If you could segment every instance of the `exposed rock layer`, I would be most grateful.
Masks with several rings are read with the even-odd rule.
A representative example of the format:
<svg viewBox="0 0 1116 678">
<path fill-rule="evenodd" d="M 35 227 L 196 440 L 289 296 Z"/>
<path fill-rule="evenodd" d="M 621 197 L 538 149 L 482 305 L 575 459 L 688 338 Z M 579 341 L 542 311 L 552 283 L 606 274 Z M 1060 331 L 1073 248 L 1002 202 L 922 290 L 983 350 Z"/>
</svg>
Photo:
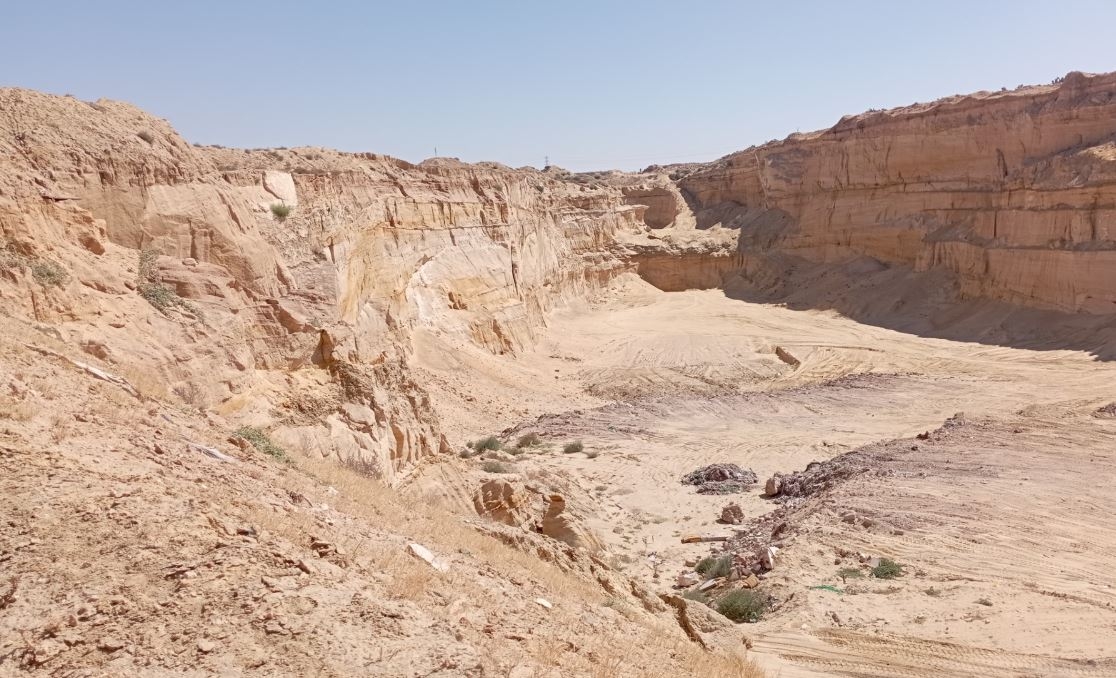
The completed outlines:
<svg viewBox="0 0 1116 678">
<path fill-rule="evenodd" d="M 1024 305 L 1075 312 L 1110 313 L 1116 305 L 1116 75 L 1089 76 L 1073 72 L 1054 85 L 947 98 L 931 103 L 846 117 L 830 129 L 742 151 L 690 172 L 679 183 L 696 207 L 699 223 L 739 227 L 748 250 L 773 225 L 779 230 L 774 248 L 817 262 L 846 261 L 862 254 L 919 271 L 942 269 L 957 276 L 964 296 L 984 296 Z"/>
</svg>

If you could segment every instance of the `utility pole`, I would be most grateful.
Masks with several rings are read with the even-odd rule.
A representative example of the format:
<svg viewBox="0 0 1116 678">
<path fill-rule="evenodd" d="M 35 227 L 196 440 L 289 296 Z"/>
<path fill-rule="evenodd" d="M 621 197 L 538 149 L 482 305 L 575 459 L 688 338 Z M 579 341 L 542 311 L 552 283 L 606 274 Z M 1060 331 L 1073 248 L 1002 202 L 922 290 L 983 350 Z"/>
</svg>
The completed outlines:
<svg viewBox="0 0 1116 678">
<path fill-rule="evenodd" d="M 434 157 L 437 158 L 438 156 L 438 151 L 436 145 L 434 148 Z"/>
<path fill-rule="evenodd" d="M 550 166 L 549 160 L 549 156 L 547 155 L 548 156 L 544 156 L 544 169 L 545 169 Z"/>
</svg>

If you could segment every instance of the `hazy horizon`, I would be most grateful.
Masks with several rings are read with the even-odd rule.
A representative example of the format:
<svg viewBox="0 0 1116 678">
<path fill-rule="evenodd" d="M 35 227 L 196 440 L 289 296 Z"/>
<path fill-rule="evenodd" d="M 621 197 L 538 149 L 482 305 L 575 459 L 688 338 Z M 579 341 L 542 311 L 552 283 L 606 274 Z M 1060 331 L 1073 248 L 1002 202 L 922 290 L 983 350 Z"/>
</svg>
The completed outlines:
<svg viewBox="0 0 1116 678">
<path fill-rule="evenodd" d="M 8 66 L 0 83 L 94 100 L 102 97 L 127 101 L 169 121 L 189 142 L 237 147 L 324 146 L 346 151 L 383 153 L 416 162 L 433 155 L 541 167 L 545 161 L 573 170 L 637 169 L 653 164 L 707 161 L 761 142 L 832 126 L 841 116 L 978 91 L 1046 83 L 1070 71 L 1103 72 L 1116 69 L 1116 50 L 1106 34 L 1116 7 L 1104 2 L 992 2 L 903 7 L 871 2 L 748 8 L 724 1 L 685 8 L 660 2 L 565 3 L 559 6 L 528 6 L 504 2 L 395 4 L 339 2 L 327 7 L 282 2 L 159 6 L 136 2 L 110 3 L 44 2 L 10 9 L 0 56 Z"/>
</svg>

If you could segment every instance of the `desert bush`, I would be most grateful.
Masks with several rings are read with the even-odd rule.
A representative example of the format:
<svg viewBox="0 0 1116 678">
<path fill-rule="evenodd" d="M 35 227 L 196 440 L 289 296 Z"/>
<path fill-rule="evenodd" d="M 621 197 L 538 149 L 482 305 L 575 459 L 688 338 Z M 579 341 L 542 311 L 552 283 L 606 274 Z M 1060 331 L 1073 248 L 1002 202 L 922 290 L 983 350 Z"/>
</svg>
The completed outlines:
<svg viewBox="0 0 1116 678">
<path fill-rule="evenodd" d="M 282 203 L 275 203 L 270 206 L 270 210 L 274 217 L 281 222 L 285 220 L 290 214 L 293 209 L 289 206 Z"/>
<path fill-rule="evenodd" d="M 272 441 L 264 432 L 257 428 L 253 427 L 242 427 L 233 433 L 234 437 L 244 439 L 259 451 L 264 453 L 278 460 L 286 460 L 286 452 Z"/>
<path fill-rule="evenodd" d="M 176 291 L 162 283 L 156 266 L 158 252 L 152 249 L 141 249 L 138 258 L 136 288 L 140 295 L 161 313 L 167 316 L 169 310 L 173 308 L 180 308 L 192 314 L 200 320 L 205 321 L 202 311 L 186 300 L 181 298 Z"/>
<path fill-rule="evenodd" d="M 495 436 L 488 436 L 472 443 L 472 449 L 478 453 L 489 450 L 494 451 L 500 450 L 503 446 L 502 442 Z"/>
<path fill-rule="evenodd" d="M 14 244 L 10 242 L 0 246 L 0 270 L 14 270 L 29 267 L 36 282 L 45 287 L 62 286 L 68 282 L 69 276 L 65 268 L 54 262 L 21 252 Z"/>
<path fill-rule="evenodd" d="M 731 572 L 733 563 L 733 557 L 729 555 L 718 557 L 707 557 L 698 562 L 694 570 L 707 578 L 713 578 L 726 576 Z"/>
<path fill-rule="evenodd" d="M 882 558 L 877 566 L 871 569 L 872 576 L 879 579 L 892 579 L 901 576 L 903 572 L 902 566 L 893 560 L 886 558 Z"/>
<path fill-rule="evenodd" d="M 843 580 L 852 579 L 857 579 L 865 577 L 863 571 L 858 568 L 852 567 L 847 567 L 839 570 L 838 569 L 837 576 Z"/>
<path fill-rule="evenodd" d="M 489 460 L 484 462 L 481 466 L 482 470 L 489 473 L 504 474 L 514 473 L 516 469 L 512 466 L 498 461 Z"/>
<path fill-rule="evenodd" d="M 36 260 L 31 265 L 32 274 L 35 280 L 45 287 L 63 286 L 69 279 L 69 275 L 60 265 L 48 260 Z"/>
<path fill-rule="evenodd" d="M 574 441 L 576 442 L 567 443 L 563 448 L 563 453 L 568 454 L 579 453 L 583 451 L 584 447 L 582 441 Z"/>
<path fill-rule="evenodd" d="M 149 144 L 153 143 L 155 136 L 150 132 L 145 130 L 140 132 L 136 134 L 140 139 Z"/>
<path fill-rule="evenodd" d="M 516 444 L 517 448 L 535 447 L 541 444 L 541 439 L 539 435 L 532 432 L 519 437 Z"/>
<path fill-rule="evenodd" d="M 689 590 L 683 593 L 681 597 L 690 600 L 704 604 L 708 604 L 709 598 L 707 594 L 694 588 L 693 590 Z"/>
<path fill-rule="evenodd" d="M 717 603 L 717 609 L 721 614 L 735 622 L 755 622 L 760 620 L 767 608 L 768 598 L 766 594 L 756 590 L 739 589 L 730 592 L 719 599 Z"/>
</svg>

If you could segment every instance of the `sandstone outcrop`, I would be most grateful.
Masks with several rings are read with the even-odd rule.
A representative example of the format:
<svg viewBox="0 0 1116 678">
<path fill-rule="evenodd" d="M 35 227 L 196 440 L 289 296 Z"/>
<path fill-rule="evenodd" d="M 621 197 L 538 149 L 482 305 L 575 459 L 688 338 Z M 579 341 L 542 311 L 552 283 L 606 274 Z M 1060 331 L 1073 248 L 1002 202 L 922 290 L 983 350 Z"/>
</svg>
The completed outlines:
<svg viewBox="0 0 1116 678">
<path fill-rule="evenodd" d="M 1116 304 L 1116 75 L 1070 74 L 1054 84 L 993 93 L 984 92 L 895 109 L 845 117 L 832 128 L 741 151 L 690 171 L 678 183 L 695 207 L 699 225 L 740 229 L 742 253 L 776 250 L 814 262 L 842 262 L 864 256 L 917 271 L 942 270 L 956 277 L 963 296 L 993 298 L 1028 306 L 1074 312 L 1111 313 Z"/>
<path fill-rule="evenodd" d="M 729 287 L 735 278 L 771 288 L 785 287 L 791 270 L 831 267 L 847 280 L 894 271 L 935 276 L 920 297 L 983 297 L 1066 313 L 1101 314 L 1116 308 L 1116 75 L 1071 74 L 1058 83 L 1006 92 L 977 94 L 845 118 L 832 128 L 742 151 L 712 163 L 588 175 L 435 158 L 416 165 L 386 156 L 316 149 L 240 150 L 190 145 L 169 125 L 125 103 L 59 97 L 18 89 L 0 89 L 0 312 L 31 323 L 51 323 L 54 335 L 155 392 L 168 391 L 191 407 L 210 408 L 239 423 L 266 426 L 278 441 L 392 480 L 427 456 L 451 449 L 410 362 L 416 331 L 506 355 L 532 347 L 551 310 L 571 300 L 593 295 L 620 274 L 633 270 L 663 290 Z M 271 210 L 278 203 L 290 210 L 281 220 Z"/>
</svg>

